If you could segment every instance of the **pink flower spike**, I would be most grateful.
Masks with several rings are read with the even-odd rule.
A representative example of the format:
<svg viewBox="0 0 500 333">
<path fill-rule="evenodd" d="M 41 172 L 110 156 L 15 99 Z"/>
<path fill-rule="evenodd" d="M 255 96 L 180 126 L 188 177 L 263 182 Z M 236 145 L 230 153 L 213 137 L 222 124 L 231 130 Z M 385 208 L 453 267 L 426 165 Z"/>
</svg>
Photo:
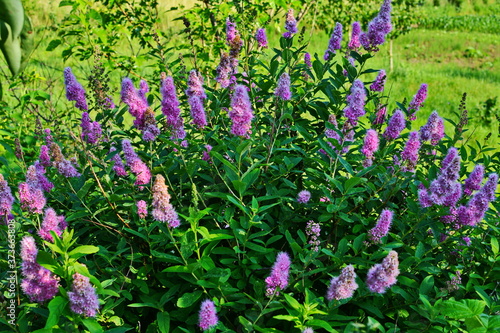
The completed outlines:
<svg viewBox="0 0 500 333">
<path fill-rule="evenodd" d="M 216 326 L 218 323 L 218 319 L 216 310 L 215 305 L 213 301 L 207 299 L 207 300 L 203 301 L 200 308 L 199 317 L 199 324 L 198 324 L 201 329 L 205 331 Z"/>
<path fill-rule="evenodd" d="M 289 255 L 283 251 L 278 254 L 270 275 L 265 280 L 267 287 L 266 296 L 270 297 L 274 296 L 278 296 L 280 290 L 284 290 L 288 284 L 289 274 L 289 270 L 291 265 L 291 261 Z"/>
</svg>

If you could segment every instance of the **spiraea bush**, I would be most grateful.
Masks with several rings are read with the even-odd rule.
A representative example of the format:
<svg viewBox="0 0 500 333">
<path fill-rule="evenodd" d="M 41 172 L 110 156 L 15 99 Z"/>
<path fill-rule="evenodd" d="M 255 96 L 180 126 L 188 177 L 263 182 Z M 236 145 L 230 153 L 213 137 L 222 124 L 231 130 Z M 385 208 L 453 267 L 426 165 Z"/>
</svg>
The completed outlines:
<svg viewBox="0 0 500 333">
<path fill-rule="evenodd" d="M 24 168 L 23 175 L 5 163 L 0 180 L 0 213 L 3 235 L 14 224 L 18 241 L 18 272 L 20 283 L 15 324 L 1 318 L 4 331 L 29 332 L 173 332 L 219 331 L 236 332 L 426 332 L 497 332 L 500 328 L 498 296 L 499 263 L 497 182 L 500 155 L 480 146 L 480 151 L 459 145 L 468 120 L 464 97 L 457 118 L 444 120 L 434 111 L 425 126 L 412 131 L 413 123 L 433 89 L 424 83 L 414 96 L 401 96 L 401 102 L 392 102 L 384 88 L 391 75 L 367 67 L 391 28 L 391 3 L 387 0 L 367 27 L 354 24 L 352 31 L 337 23 L 325 53 L 311 56 L 301 38 L 293 11 L 288 11 L 280 45 L 270 45 L 263 30 L 254 35 L 241 35 L 233 18 L 226 21 L 226 50 L 209 78 L 192 69 L 185 77 L 181 61 L 169 65 L 154 83 L 123 77 L 119 100 L 102 87 L 120 82 L 106 82 L 106 69 L 97 64 L 86 88 L 68 67 L 63 72 L 69 109 L 81 111 L 81 122 L 61 133 L 42 126 L 37 128 L 35 154 L 27 154 L 17 146 L 18 163 Z M 2 260 L 2 267 L 9 271 L 8 261 Z"/>
</svg>

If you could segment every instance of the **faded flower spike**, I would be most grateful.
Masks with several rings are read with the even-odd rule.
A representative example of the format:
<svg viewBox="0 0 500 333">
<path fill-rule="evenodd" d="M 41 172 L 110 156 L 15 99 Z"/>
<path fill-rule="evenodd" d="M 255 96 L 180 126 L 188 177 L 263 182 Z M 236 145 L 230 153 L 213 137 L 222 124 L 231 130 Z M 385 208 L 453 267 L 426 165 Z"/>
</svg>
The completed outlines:
<svg viewBox="0 0 500 333">
<path fill-rule="evenodd" d="M 390 251 L 386 258 L 384 258 L 381 264 L 377 264 L 368 271 L 366 283 L 371 292 L 381 293 L 385 293 L 386 289 L 395 284 L 397 281 L 396 279 L 400 272 L 398 268 L 399 264 L 397 251 Z"/>
<path fill-rule="evenodd" d="M 75 273 L 73 276 L 72 291 L 68 292 L 68 296 L 70 303 L 70 308 L 74 313 L 83 315 L 89 317 L 95 317 L 99 308 L 99 302 L 97 294 L 95 289 L 90 283 L 89 278 L 78 273 Z"/>
<path fill-rule="evenodd" d="M 335 54 L 337 50 L 341 49 L 342 35 L 342 24 L 341 24 L 337 22 L 330 38 L 328 48 L 325 53 L 324 56 L 324 60 L 327 61 L 332 58 Z"/>
<path fill-rule="evenodd" d="M 375 227 L 371 229 L 368 233 L 368 237 L 369 237 L 372 243 L 381 243 L 381 238 L 387 235 L 389 230 L 392 223 L 393 216 L 393 212 L 385 208 L 381 213 L 379 218 Z"/>
<path fill-rule="evenodd" d="M 177 213 L 174 208 L 170 202 L 171 195 L 168 192 L 168 187 L 165 183 L 165 179 L 162 175 L 158 174 L 155 179 L 152 190 L 153 192 L 153 198 L 152 207 L 153 205 L 152 215 L 154 219 L 160 222 L 164 222 L 171 228 L 177 228 L 180 224 L 180 220 Z"/>
<path fill-rule="evenodd" d="M 267 48 L 268 47 L 268 43 L 265 29 L 263 28 L 259 28 L 256 32 L 255 38 L 257 42 L 259 47 L 263 48 Z"/>
<path fill-rule="evenodd" d="M 342 269 L 341 274 L 337 277 L 331 279 L 330 285 L 327 292 L 326 298 L 331 301 L 332 300 L 340 300 L 352 297 L 354 292 L 358 287 L 358 285 L 355 281 L 356 275 L 354 271 L 354 268 L 351 264 Z"/>
<path fill-rule="evenodd" d="M 297 26 L 297 22 L 294 16 L 294 10 L 290 8 L 287 13 L 286 18 L 285 26 L 285 30 L 287 30 L 288 31 L 283 34 L 283 37 L 288 39 L 292 38 L 294 34 L 298 32 Z"/>
<path fill-rule="evenodd" d="M 88 110 L 88 108 L 85 96 L 85 91 L 81 84 L 77 80 L 72 71 L 70 67 L 66 67 L 64 70 L 64 81 L 66 88 L 66 96 L 69 101 L 75 101 L 75 107 L 76 107 L 82 110 Z"/>
<path fill-rule="evenodd" d="M 267 287 L 266 296 L 270 297 L 279 295 L 279 291 L 284 289 L 288 286 L 289 270 L 291 265 L 291 261 L 289 255 L 283 251 L 278 254 L 270 275 L 265 280 Z"/>
<path fill-rule="evenodd" d="M 216 310 L 215 305 L 213 301 L 207 299 L 207 300 L 203 301 L 200 308 L 199 317 L 199 327 L 204 331 L 216 326 L 218 323 L 218 319 Z"/>
</svg>

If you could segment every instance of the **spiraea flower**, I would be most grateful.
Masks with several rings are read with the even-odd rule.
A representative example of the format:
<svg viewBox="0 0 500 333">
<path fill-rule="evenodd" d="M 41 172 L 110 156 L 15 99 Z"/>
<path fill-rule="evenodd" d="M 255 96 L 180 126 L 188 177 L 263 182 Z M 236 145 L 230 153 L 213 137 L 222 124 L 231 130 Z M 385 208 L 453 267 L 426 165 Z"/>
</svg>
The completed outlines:
<svg viewBox="0 0 500 333">
<path fill-rule="evenodd" d="M 138 216 L 142 219 L 146 218 L 148 214 L 146 201 L 142 200 L 139 200 L 136 204 Z"/>
<path fill-rule="evenodd" d="M 379 139 L 377 131 L 373 130 L 374 129 L 369 129 L 365 135 L 364 144 L 361 150 L 361 151 L 365 156 L 364 166 L 367 167 L 372 165 L 374 154 L 378 149 L 379 147 Z"/>
<path fill-rule="evenodd" d="M 235 39 L 239 34 L 238 30 L 236 28 L 236 23 L 232 22 L 229 17 L 226 20 L 226 41 L 229 46 Z"/>
<path fill-rule="evenodd" d="M 366 95 L 364 85 L 362 81 L 357 78 L 353 83 L 351 88 L 350 93 L 346 98 L 348 105 L 343 109 L 344 115 L 352 126 L 356 126 L 358 118 L 365 114 L 364 106 L 365 108 Z"/>
<path fill-rule="evenodd" d="M 4 220 L 3 216 L 4 217 L 6 218 L 10 215 L 12 208 L 12 206 L 14 202 L 14 198 L 12 194 L 11 190 L 7 182 L 2 174 L 0 172 L 0 221 Z"/>
<path fill-rule="evenodd" d="M 40 229 L 38 233 L 42 239 L 50 242 L 54 242 L 53 236 L 51 235 L 50 231 L 54 231 L 59 237 L 67 226 L 65 219 L 65 217 L 61 215 L 57 215 L 54 209 L 49 207 L 45 211 L 45 215 Z"/>
<path fill-rule="evenodd" d="M 266 291 L 266 296 L 270 297 L 274 296 L 278 296 L 280 290 L 284 290 L 288 285 L 289 273 L 291 262 L 289 255 L 285 252 L 280 252 L 277 256 L 276 260 L 272 268 L 271 274 L 265 280 L 267 288 Z"/>
<path fill-rule="evenodd" d="M 392 31 L 391 16 L 391 0 L 384 0 L 384 1 L 377 16 L 369 22 L 368 29 L 366 33 L 362 32 L 360 35 L 360 42 L 364 48 L 370 51 L 378 51 L 378 46 L 384 43 L 387 34 Z"/>
<path fill-rule="evenodd" d="M 342 35 L 342 28 L 343 30 L 342 24 L 337 22 L 330 38 L 328 47 L 324 55 L 324 60 L 327 61 L 332 58 L 335 54 L 337 50 L 341 49 Z"/>
<path fill-rule="evenodd" d="M 423 103 L 427 97 L 427 93 L 428 85 L 423 83 L 413 98 L 408 107 L 409 119 L 413 121 L 414 120 L 416 120 L 416 113 L 421 107 Z"/>
<path fill-rule="evenodd" d="M 24 277 L 21 282 L 21 288 L 25 294 L 29 297 L 31 301 L 37 302 L 41 303 L 50 300 L 57 294 L 59 285 L 59 279 L 55 276 L 47 269 L 39 265 L 36 261 L 38 250 L 34 238 L 31 236 L 24 236 L 21 242 L 20 254 L 22 259 L 21 270 Z"/>
<path fill-rule="evenodd" d="M 81 126 L 82 130 L 81 137 L 84 141 L 90 144 L 96 144 L 101 136 L 102 134 L 102 130 L 100 124 L 96 121 L 92 122 L 88 112 L 82 112 Z"/>
<path fill-rule="evenodd" d="M 401 131 L 405 128 L 406 124 L 405 117 L 403 111 L 402 111 L 398 109 L 389 120 L 388 125 L 383 135 L 386 140 L 393 140 L 400 136 Z"/>
<path fill-rule="evenodd" d="M 252 108 L 251 104 L 246 87 L 242 85 L 237 85 L 233 93 L 231 100 L 231 109 L 228 114 L 232 121 L 231 134 L 243 137 L 248 137 L 251 132 L 251 122 L 254 117 Z"/>
<path fill-rule="evenodd" d="M 386 118 L 387 109 L 386 106 L 381 106 L 379 105 L 374 119 L 373 121 L 373 125 L 380 125 L 384 123 Z"/>
<path fill-rule="evenodd" d="M 49 148 L 47 145 L 43 145 L 40 147 L 40 151 L 39 160 L 41 165 L 45 167 L 47 167 L 51 166 L 51 160 L 49 152 Z"/>
<path fill-rule="evenodd" d="M 162 112 L 165 116 L 167 120 L 166 123 L 171 132 L 171 139 L 173 140 L 177 139 L 181 140 L 186 137 L 186 133 L 184 129 L 184 122 L 181 116 L 181 111 L 179 107 L 180 104 L 177 95 L 176 90 L 173 79 L 171 76 L 166 77 L 166 73 L 162 73 L 160 93 L 162 94 Z"/>
<path fill-rule="evenodd" d="M 480 189 L 481 187 L 481 183 L 483 179 L 484 175 L 484 166 L 480 164 L 477 164 L 466 180 L 465 180 L 463 189 L 465 195 L 469 196 L 475 191 Z"/>
<path fill-rule="evenodd" d="M 138 185 L 140 190 L 144 189 L 142 185 L 145 185 L 149 183 L 151 179 L 151 173 L 148 167 L 138 156 L 135 152 L 129 140 L 125 139 L 122 142 L 122 147 L 127 165 L 131 171 L 136 177 L 135 185 Z"/>
<path fill-rule="evenodd" d="M 388 255 L 383 260 L 381 264 L 377 264 L 368 271 L 366 283 L 370 291 L 382 294 L 390 287 L 396 283 L 398 279 L 396 279 L 400 272 L 398 266 L 399 266 L 398 255 L 396 251 L 390 251 Z"/>
<path fill-rule="evenodd" d="M 64 81 L 66 89 L 66 96 L 69 101 L 75 101 L 75 107 L 76 107 L 82 110 L 88 110 L 88 108 L 85 96 L 85 91 L 81 84 L 77 80 L 72 71 L 70 67 L 66 67 L 64 70 Z"/>
<path fill-rule="evenodd" d="M 50 192 L 54 186 L 52 182 L 49 181 L 45 175 L 46 171 L 44 167 L 39 161 L 35 161 L 33 168 L 35 169 L 37 181 L 38 181 L 38 186 L 41 187 L 44 192 Z"/>
<path fill-rule="evenodd" d="M 177 213 L 174 208 L 170 202 L 171 195 L 168 192 L 168 187 L 165 183 L 165 179 L 162 175 L 158 174 L 155 179 L 153 187 L 153 198 L 152 207 L 153 205 L 152 215 L 155 220 L 160 222 L 164 222 L 171 228 L 177 228 L 180 224 L 180 220 Z"/>
<path fill-rule="evenodd" d="M 202 99 L 195 95 L 192 95 L 188 100 L 189 106 L 190 104 L 191 117 L 193 118 L 193 122 L 192 123 L 198 127 L 200 129 L 204 128 L 207 124 L 206 116 L 204 108 Z"/>
<path fill-rule="evenodd" d="M 290 77 L 288 73 L 284 72 L 280 77 L 277 83 L 277 87 L 275 92 L 275 96 L 284 101 L 290 100 L 292 96 L 292 94 L 290 88 L 291 83 L 290 81 Z"/>
<path fill-rule="evenodd" d="M 304 204 L 308 203 L 311 197 L 311 193 L 307 190 L 303 190 L 299 192 L 297 196 L 297 202 L 303 204 Z"/>
<path fill-rule="evenodd" d="M 95 317 L 99 308 L 99 300 L 95 289 L 90 282 L 89 278 L 80 274 L 81 273 L 75 273 L 73 276 L 72 290 L 67 293 L 69 299 L 71 312 L 72 311 L 77 314 L 83 315 L 87 317 Z"/>
<path fill-rule="evenodd" d="M 447 155 L 443 161 L 441 171 L 437 178 L 431 182 L 430 189 L 430 196 L 433 202 L 438 205 L 444 205 L 449 207 L 453 207 L 461 197 L 462 193 L 462 189 L 461 185 L 458 181 L 460 168 L 460 158 L 457 148 L 451 147 L 448 151 Z"/>
<path fill-rule="evenodd" d="M 292 38 L 294 34 L 298 32 L 297 26 L 297 22 L 294 16 L 294 10 L 290 8 L 288 11 L 286 16 L 285 27 L 286 32 L 283 35 L 283 37 L 288 39 Z"/>
<path fill-rule="evenodd" d="M 220 62 L 216 70 L 217 75 L 216 80 L 221 86 L 222 88 L 226 88 L 230 86 L 231 84 L 235 83 L 235 79 L 232 78 L 233 71 L 229 54 L 225 53 L 222 53 Z"/>
<path fill-rule="evenodd" d="M 382 92 L 384 89 L 385 82 L 387 77 L 385 70 L 380 70 L 375 80 L 370 86 L 370 90 L 373 91 Z"/>
<path fill-rule="evenodd" d="M 348 48 L 351 50 L 355 50 L 359 48 L 361 45 L 359 38 L 360 38 L 361 31 L 361 27 L 360 23 L 356 21 L 352 23 L 352 27 L 351 36 L 350 40 L 348 44 Z"/>
<path fill-rule="evenodd" d="M 498 183 L 498 176 L 495 172 L 489 175 L 489 177 L 485 184 L 472 197 L 469 201 L 466 206 L 462 206 L 458 207 L 456 215 L 456 224 L 458 227 L 466 225 L 471 226 L 475 226 L 482 221 L 483 217 L 489 208 L 489 203 L 495 200 L 495 193 Z"/>
<path fill-rule="evenodd" d="M 307 67 L 311 68 L 312 66 L 311 57 L 309 53 L 307 51 L 304 55 L 304 63 L 305 63 Z"/>
<path fill-rule="evenodd" d="M 115 172 L 117 176 L 121 176 L 122 177 L 127 175 L 127 173 L 121 157 L 120 158 L 119 152 L 112 157 L 111 158 L 110 160 L 114 162 L 113 169 Z M 116 151 L 116 149 L 113 145 L 110 149 L 109 153 L 112 153 Z"/>
<path fill-rule="evenodd" d="M 149 91 L 149 87 L 148 83 L 144 80 L 141 79 L 140 83 L 139 84 L 139 88 L 137 91 L 138 96 L 143 100 L 146 105 L 148 104 L 147 97 L 146 95 Z"/>
<path fill-rule="evenodd" d="M 421 127 L 419 131 L 421 142 L 430 141 L 432 145 L 436 145 L 445 135 L 444 130 L 444 120 L 439 116 L 437 111 L 433 111 L 430 115 L 426 124 Z"/>
<path fill-rule="evenodd" d="M 62 175 L 68 178 L 71 177 L 79 177 L 80 173 L 76 169 L 73 163 L 65 158 L 61 151 L 61 149 L 57 143 L 53 142 L 50 146 L 50 152 L 53 166 L 57 168 L 58 172 Z"/>
<path fill-rule="evenodd" d="M 208 300 L 203 301 L 200 308 L 198 326 L 204 331 L 214 327 L 218 324 L 218 319 L 216 310 L 215 305 L 213 301 L 206 299 Z"/>
<path fill-rule="evenodd" d="M 265 29 L 264 28 L 260 28 L 256 30 L 255 38 L 257 42 L 259 47 L 263 48 L 267 48 L 268 47 L 268 43 Z"/>
<path fill-rule="evenodd" d="M 148 107 L 148 105 L 144 98 L 135 87 L 131 79 L 126 77 L 122 81 L 121 95 L 121 99 L 124 103 L 128 105 L 128 110 L 131 115 L 135 118 L 134 125 L 137 129 L 142 130 L 144 127 L 144 114 Z"/>
<path fill-rule="evenodd" d="M 187 85 L 188 87 L 185 92 L 189 99 L 190 98 L 194 96 L 195 96 L 199 97 L 202 101 L 207 98 L 205 91 L 203 87 L 204 81 L 202 75 L 195 70 L 191 70 L 188 78 Z"/>
<path fill-rule="evenodd" d="M 320 240 L 319 240 L 321 229 L 320 224 L 312 220 L 311 220 L 307 222 L 306 231 L 306 235 L 309 239 L 308 244 L 312 245 L 312 249 L 315 253 L 319 251 Z"/>
<path fill-rule="evenodd" d="M 331 301 L 332 300 L 340 300 L 352 297 L 354 292 L 358 287 L 358 285 L 355 281 L 356 275 L 354 271 L 354 267 L 352 265 L 348 265 L 342 269 L 341 274 L 337 277 L 331 279 L 330 284 L 327 293 L 326 298 Z"/>
<path fill-rule="evenodd" d="M 418 160 L 421 143 L 419 139 L 419 133 L 415 131 L 414 132 L 410 132 L 409 137 L 407 141 L 404 149 L 401 154 L 402 162 L 405 166 L 404 167 L 404 171 L 414 172 Z"/>
<path fill-rule="evenodd" d="M 206 161 L 210 161 L 211 159 L 210 155 L 209 154 L 213 147 L 210 145 L 208 144 L 203 147 L 205 147 L 205 151 L 203 151 L 203 153 L 202 160 Z"/>
<path fill-rule="evenodd" d="M 308 327 L 306 328 L 301 332 L 304 333 L 314 333 L 314 330 L 312 328 Z"/>
<path fill-rule="evenodd" d="M 368 232 L 368 236 L 372 243 L 376 244 L 381 242 L 381 238 L 386 236 L 389 230 L 392 223 L 393 216 L 393 212 L 388 209 L 383 209 L 375 227 Z"/>
<path fill-rule="evenodd" d="M 155 117 L 154 112 L 149 106 L 144 114 L 144 123 L 143 134 L 142 139 L 146 142 L 154 141 L 159 134 L 160 134 L 160 130 L 157 126 Z"/>
</svg>

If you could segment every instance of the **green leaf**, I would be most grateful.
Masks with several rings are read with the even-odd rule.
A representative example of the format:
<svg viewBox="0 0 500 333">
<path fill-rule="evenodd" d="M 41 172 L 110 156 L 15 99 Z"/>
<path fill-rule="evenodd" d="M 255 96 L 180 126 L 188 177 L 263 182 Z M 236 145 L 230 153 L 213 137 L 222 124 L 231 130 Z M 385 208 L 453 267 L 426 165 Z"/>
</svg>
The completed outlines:
<svg viewBox="0 0 500 333">
<path fill-rule="evenodd" d="M 56 260 L 54 260 L 52 256 L 48 253 L 44 251 L 39 251 L 36 259 L 37 263 L 46 268 L 52 272 L 59 267 L 59 266 Z"/>
<path fill-rule="evenodd" d="M 427 295 L 432 289 L 434 285 L 434 277 L 431 275 L 429 275 L 423 280 L 420 286 L 419 293 L 422 295 Z"/>
<path fill-rule="evenodd" d="M 301 307 L 300 303 L 298 301 L 288 294 L 284 294 L 285 299 L 288 304 L 294 309 L 299 310 Z"/>
<path fill-rule="evenodd" d="M 103 331 L 103 329 L 96 319 L 92 318 L 84 318 L 86 319 L 82 319 L 82 322 L 85 326 L 90 332 L 91 333 L 102 333 Z"/>
<path fill-rule="evenodd" d="M 470 318 L 478 315 L 482 313 L 486 304 L 484 301 L 478 300 L 467 299 L 460 302 L 453 300 L 447 300 L 441 303 L 440 309 L 441 313 L 451 318 L 456 319 L 461 319 Z"/>
<path fill-rule="evenodd" d="M 97 253 L 99 250 L 99 248 L 95 246 L 89 245 L 82 245 L 70 251 L 68 255 L 73 258 L 77 259 L 85 255 L 90 254 Z"/>
<path fill-rule="evenodd" d="M 61 39 L 55 39 L 51 41 L 50 42 L 48 46 L 47 45 L 46 51 L 52 51 L 56 48 L 62 43 Z"/>
<path fill-rule="evenodd" d="M 320 327 L 324 329 L 329 332 L 338 332 L 334 329 L 333 329 L 329 323 L 323 320 L 315 319 L 307 321 L 307 326 L 318 327 Z"/>
<path fill-rule="evenodd" d="M 170 325 L 170 316 L 168 312 L 158 312 L 157 315 L 157 322 L 160 333 L 169 333 Z"/>
<path fill-rule="evenodd" d="M 274 319 L 290 321 L 295 321 L 293 320 L 299 319 L 297 317 L 289 315 L 277 315 L 273 317 Z"/>
<path fill-rule="evenodd" d="M 59 320 L 68 302 L 64 297 L 60 296 L 57 296 L 51 300 L 48 305 L 49 315 L 47 319 L 45 327 L 46 329 L 51 328 L 59 323 Z"/>
<path fill-rule="evenodd" d="M 490 241 L 491 243 L 492 251 L 495 256 L 498 255 L 499 251 L 499 244 L 498 239 L 492 236 Z"/>
<path fill-rule="evenodd" d="M 186 293 L 181 296 L 177 301 L 177 306 L 181 308 L 186 308 L 194 304 L 200 298 L 203 293 L 203 292 L 199 290 L 191 293 Z"/>
<path fill-rule="evenodd" d="M 240 316 L 238 317 L 240 324 L 242 324 L 246 332 L 252 332 L 253 330 L 253 325 L 249 320 L 242 316 Z"/>
</svg>

